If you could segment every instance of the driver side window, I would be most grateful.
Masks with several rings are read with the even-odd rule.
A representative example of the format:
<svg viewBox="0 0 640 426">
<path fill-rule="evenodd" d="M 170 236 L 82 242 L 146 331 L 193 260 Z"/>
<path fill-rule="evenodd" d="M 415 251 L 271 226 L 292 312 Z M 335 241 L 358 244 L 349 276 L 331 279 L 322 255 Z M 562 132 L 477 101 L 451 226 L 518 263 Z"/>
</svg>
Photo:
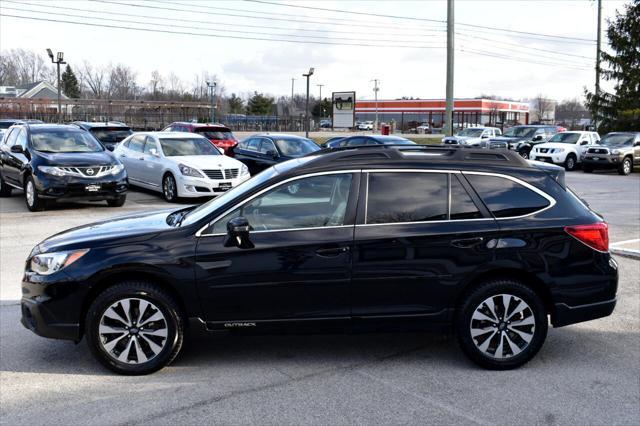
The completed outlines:
<svg viewBox="0 0 640 426">
<path fill-rule="evenodd" d="M 267 231 L 289 229 L 301 229 L 343 225 L 345 218 L 351 185 L 352 175 L 347 173 L 316 176 L 300 179 L 283 184 L 254 199 L 226 215 L 215 223 L 210 232 L 215 234 L 227 232 L 226 225 L 232 218 L 243 216 L 248 220 L 252 231 Z"/>
</svg>

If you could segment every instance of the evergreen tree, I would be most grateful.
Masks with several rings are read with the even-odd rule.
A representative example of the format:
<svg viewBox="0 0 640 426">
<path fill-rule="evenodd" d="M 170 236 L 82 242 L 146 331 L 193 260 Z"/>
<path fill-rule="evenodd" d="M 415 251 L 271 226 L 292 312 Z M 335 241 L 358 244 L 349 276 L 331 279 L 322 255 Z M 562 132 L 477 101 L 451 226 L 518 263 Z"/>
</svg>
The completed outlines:
<svg viewBox="0 0 640 426">
<path fill-rule="evenodd" d="M 252 115 L 271 115 L 275 107 L 274 99 L 264 95 L 256 91 L 252 97 L 248 101 L 247 110 L 247 114 Z"/>
<path fill-rule="evenodd" d="M 587 106 L 603 132 L 615 130 L 636 130 L 640 128 L 640 0 L 636 0 L 626 6 L 623 14 L 617 12 L 615 19 L 608 21 L 607 35 L 612 53 L 602 52 L 601 59 L 605 66 L 602 71 L 603 79 L 615 82 L 614 93 L 608 93 L 601 90 L 598 94 L 586 91 Z"/>
<path fill-rule="evenodd" d="M 61 81 L 62 91 L 67 97 L 75 99 L 80 98 L 81 92 L 78 81 L 76 77 L 69 64 L 67 64 L 66 68 L 61 76 Z"/>
<path fill-rule="evenodd" d="M 243 111 L 244 103 L 243 99 L 239 97 L 234 93 L 232 93 L 230 98 L 228 98 L 229 112 L 233 114 L 241 114 Z"/>
<path fill-rule="evenodd" d="M 330 117 L 332 113 L 332 102 L 328 98 L 324 98 L 321 102 L 316 102 L 312 110 L 312 116 L 322 118 Z"/>
</svg>

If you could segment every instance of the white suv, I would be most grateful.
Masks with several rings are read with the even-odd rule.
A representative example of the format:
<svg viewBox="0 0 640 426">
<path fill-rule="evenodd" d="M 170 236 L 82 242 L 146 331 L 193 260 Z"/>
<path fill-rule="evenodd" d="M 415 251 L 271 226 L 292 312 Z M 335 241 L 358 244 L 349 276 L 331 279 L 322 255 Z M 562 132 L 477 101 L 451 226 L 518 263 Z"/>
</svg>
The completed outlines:
<svg viewBox="0 0 640 426">
<path fill-rule="evenodd" d="M 547 142 L 535 146 L 529 155 L 531 160 L 548 162 L 564 166 L 567 171 L 574 170 L 581 161 L 590 146 L 597 144 L 600 140 L 599 134 L 595 132 L 579 131 L 568 131 L 554 134 Z"/>
</svg>

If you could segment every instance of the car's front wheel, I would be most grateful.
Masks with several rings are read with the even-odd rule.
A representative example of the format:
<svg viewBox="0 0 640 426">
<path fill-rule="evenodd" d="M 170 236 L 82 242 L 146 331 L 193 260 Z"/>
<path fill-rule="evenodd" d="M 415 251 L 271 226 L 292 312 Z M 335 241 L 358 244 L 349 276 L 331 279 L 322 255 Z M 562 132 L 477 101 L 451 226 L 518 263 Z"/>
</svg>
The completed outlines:
<svg viewBox="0 0 640 426">
<path fill-rule="evenodd" d="M 166 201 L 171 202 L 178 202 L 178 195 L 177 184 L 175 179 L 172 174 L 169 173 L 164 176 L 163 181 L 163 194 Z"/>
<path fill-rule="evenodd" d="M 145 282 L 123 282 L 107 289 L 94 300 L 87 313 L 85 331 L 88 345 L 94 356 L 106 367 L 120 374 L 133 375 L 149 374 L 162 368 L 174 360 L 181 348 L 183 340 L 184 326 L 180 310 L 175 300 L 167 293 L 153 285 Z"/>
<path fill-rule="evenodd" d="M 576 169 L 577 161 L 576 156 L 572 154 L 568 154 L 565 161 L 564 166 L 567 171 L 572 171 Z"/>
<path fill-rule="evenodd" d="M 456 315 L 456 329 L 458 340 L 463 351 L 473 362 L 485 368 L 497 370 L 505 370 L 519 367 L 532 359 L 542 346 L 546 336 L 548 327 L 546 310 L 539 296 L 531 289 L 518 281 L 503 279 L 486 281 L 471 291 L 463 298 Z"/>
<path fill-rule="evenodd" d="M 523 159 L 528 160 L 530 156 L 530 152 L 527 150 L 523 150 L 519 152 L 520 155 Z"/>
<path fill-rule="evenodd" d="M 107 200 L 107 203 L 109 207 L 121 207 L 125 204 L 126 200 L 126 194 L 121 196 L 120 196 L 115 199 L 111 200 Z"/>
<path fill-rule="evenodd" d="M 632 169 L 632 159 L 628 157 L 626 157 L 622 162 L 619 167 L 617 172 L 621 175 L 627 175 L 631 173 Z"/>
<path fill-rule="evenodd" d="M 43 211 L 46 206 L 45 200 L 41 199 L 36 189 L 35 183 L 32 176 L 29 176 L 26 180 L 24 185 L 25 201 L 27 206 L 30 211 L 34 212 L 39 211 Z"/>
</svg>

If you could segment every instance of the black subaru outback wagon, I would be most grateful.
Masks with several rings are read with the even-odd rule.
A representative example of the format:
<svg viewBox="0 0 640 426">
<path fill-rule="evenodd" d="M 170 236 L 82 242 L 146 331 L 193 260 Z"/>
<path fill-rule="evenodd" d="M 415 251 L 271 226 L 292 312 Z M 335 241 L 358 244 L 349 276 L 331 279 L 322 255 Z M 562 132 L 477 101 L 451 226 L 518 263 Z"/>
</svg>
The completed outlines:
<svg viewBox="0 0 640 426">
<path fill-rule="evenodd" d="M 208 331 L 290 332 L 453 328 L 464 353 L 479 365 L 492 369 L 510 369 L 526 363 L 540 349 L 547 334 L 548 320 L 557 327 L 610 315 L 616 303 L 617 265 L 608 252 L 608 226 L 564 185 L 564 171 L 556 166 L 533 166 L 511 151 L 406 146 L 327 150 L 271 167 L 242 185 L 201 206 L 134 215 L 77 228 L 52 236 L 34 248 L 28 259 L 23 283 L 22 324 L 41 336 L 79 341 L 84 335 L 94 355 L 107 367 L 122 374 L 146 374 L 162 368 L 178 356 L 186 327 L 200 327 Z"/>
</svg>

